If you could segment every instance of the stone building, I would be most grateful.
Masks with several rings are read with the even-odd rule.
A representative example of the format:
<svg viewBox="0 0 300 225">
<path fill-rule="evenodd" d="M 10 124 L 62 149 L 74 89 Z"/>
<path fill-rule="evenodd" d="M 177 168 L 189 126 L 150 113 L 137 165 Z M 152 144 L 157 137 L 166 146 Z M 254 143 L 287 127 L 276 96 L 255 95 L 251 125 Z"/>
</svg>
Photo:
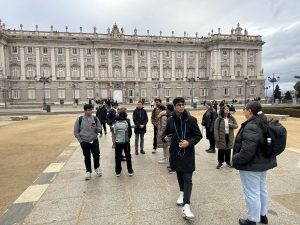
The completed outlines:
<svg viewBox="0 0 300 225">
<path fill-rule="evenodd" d="M 50 31 L 39 31 L 37 24 L 34 30 L 23 30 L 22 24 L 18 30 L 6 28 L 4 23 L 0 22 L 0 86 L 2 93 L 0 100 L 1 105 L 6 101 L 12 104 L 42 103 L 45 97 L 47 103 L 66 104 L 71 104 L 75 101 L 84 102 L 91 98 L 113 98 L 119 102 L 128 103 L 134 103 L 140 99 L 150 102 L 153 98 L 160 97 L 165 103 L 178 96 L 182 96 L 188 100 L 203 101 L 207 99 L 228 100 L 236 99 L 243 102 L 245 98 L 245 86 L 247 91 L 246 97 L 250 99 L 258 97 L 264 98 L 264 78 L 261 63 L 262 47 L 264 43 L 261 36 L 252 36 L 238 24 L 236 28 L 231 30 L 231 34 L 222 34 L 219 27 L 217 34 L 212 30 L 207 37 L 198 37 L 197 32 L 195 37 L 189 37 L 185 32 L 183 37 L 174 36 L 174 32 L 169 36 L 163 36 L 162 31 L 158 36 L 150 35 L 148 30 L 146 35 L 138 35 L 136 28 L 133 35 L 125 35 L 123 28 L 119 29 L 116 24 L 104 34 L 98 33 L 95 26 L 92 33 L 85 33 L 81 26 L 79 33 L 70 32 L 67 26 L 64 32 L 55 31 L 51 25 Z"/>
</svg>

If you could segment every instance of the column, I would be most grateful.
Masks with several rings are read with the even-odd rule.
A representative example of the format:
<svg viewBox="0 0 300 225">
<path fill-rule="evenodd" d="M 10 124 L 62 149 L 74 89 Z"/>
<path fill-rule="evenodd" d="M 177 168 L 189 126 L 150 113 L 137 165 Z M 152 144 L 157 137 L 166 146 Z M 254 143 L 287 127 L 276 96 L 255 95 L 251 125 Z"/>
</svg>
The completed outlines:
<svg viewBox="0 0 300 225">
<path fill-rule="evenodd" d="M 55 58 L 55 48 L 53 47 L 52 46 L 50 52 L 51 50 L 51 72 L 52 80 L 56 80 L 56 73 Z"/>
<path fill-rule="evenodd" d="M 172 81 L 176 81 L 175 66 L 175 53 L 173 50 L 171 54 L 172 54 Z"/>
<path fill-rule="evenodd" d="M 159 63 L 160 61 L 159 66 L 160 64 L 159 69 L 160 69 L 159 76 L 159 80 L 162 81 L 164 80 L 163 73 L 163 53 L 161 50 L 159 53 Z"/>
<path fill-rule="evenodd" d="M 215 74 L 214 67 L 214 50 L 211 50 L 210 53 L 210 65 L 209 74 L 210 78 L 213 78 L 214 72 Z"/>
<path fill-rule="evenodd" d="M 36 75 L 38 79 L 39 79 L 41 75 L 40 66 L 40 53 L 39 49 L 40 51 L 39 47 L 36 47 Z"/>
<path fill-rule="evenodd" d="M 80 70 L 81 68 L 80 75 L 80 80 L 85 80 L 85 76 L 84 71 L 85 73 L 84 64 L 84 49 L 80 48 Z"/>
<path fill-rule="evenodd" d="M 25 60 L 24 47 L 20 47 L 20 51 L 21 67 L 21 80 L 26 80 L 25 67 Z"/>
<path fill-rule="evenodd" d="M 95 75 L 94 77 L 98 79 L 99 77 L 99 63 L 98 54 L 98 50 L 96 47 L 94 50 L 94 67 Z"/>
<path fill-rule="evenodd" d="M 5 59 L 4 46 L 2 43 L 0 46 L 0 68 L 2 68 L 2 75 L 6 75 L 7 76 L 5 69 Z M 1 73 L 0 75 L 1 77 Z"/>
<path fill-rule="evenodd" d="M 126 79 L 126 68 L 125 55 L 125 51 L 123 48 L 121 51 L 121 69 L 122 77 L 125 81 Z"/>
<path fill-rule="evenodd" d="M 112 56 L 111 49 L 108 49 L 108 77 L 111 78 L 112 76 Z"/>
<path fill-rule="evenodd" d="M 221 78 L 221 49 L 218 49 L 217 52 L 217 75 L 220 80 Z"/>
<path fill-rule="evenodd" d="M 149 49 L 147 52 L 147 69 L 148 73 L 147 80 L 150 81 L 152 80 L 151 73 L 151 53 Z"/>
<path fill-rule="evenodd" d="M 66 48 L 66 80 L 71 80 L 70 75 L 71 75 L 70 70 L 70 48 Z"/>
<path fill-rule="evenodd" d="M 256 56 L 256 75 L 258 79 L 261 75 L 261 62 L 262 64 L 261 59 L 262 50 L 260 49 L 258 49 Z"/>
<path fill-rule="evenodd" d="M 199 77 L 199 52 L 195 52 L 196 56 L 195 57 L 196 62 L 195 63 L 195 77 L 194 77 L 197 81 L 197 77 Z"/>
<path fill-rule="evenodd" d="M 230 73 L 231 79 L 235 79 L 234 66 L 234 49 L 231 49 L 230 54 Z"/>
<path fill-rule="evenodd" d="M 247 52 L 248 54 L 248 49 L 245 49 L 243 53 L 243 76 L 246 77 L 248 76 L 247 66 L 248 68 L 247 61 L 248 57 Z"/>
<path fill-rule="evenodd" d="M 183 80 L 186 80 L 187 74 L 187 53 L 188 52 L 184 51 L 184 66 L 183 71 L 184 69 L 183 74 Z"/>
<path fill-rule="evenodd" d="M 139 68 L 138 63 L 138 52 L 139 51 L 135 50 L 134 57 L 134 61 L 135 75 L 135 79 L 138 80 L 139 80 L 139 72 L 138 74 L 139 69 L 138 66 Z"/>
</svg>

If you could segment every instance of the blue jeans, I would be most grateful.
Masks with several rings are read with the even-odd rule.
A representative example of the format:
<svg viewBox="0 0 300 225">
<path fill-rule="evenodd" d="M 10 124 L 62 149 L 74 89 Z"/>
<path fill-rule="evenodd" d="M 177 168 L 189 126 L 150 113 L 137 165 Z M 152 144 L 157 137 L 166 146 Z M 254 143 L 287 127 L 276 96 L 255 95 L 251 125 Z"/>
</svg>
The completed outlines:
<svg viewBox="0 0 300 225">
<path fill-rule="evenodd" d="M 267 191 L 266 178 L 267 172 L 265 171 L 261 172 L 257 172 L 247 171 L 240 170 L 239 173 L 240 173 L 240 177 L 242 184 L 245 197 L 247 209 L 247 216 L 248 220 L 250 220 L 254 222 L 260 222 L 260 217 L 261 215 L 265 216 L 267 214 L 268 210 L 268 195 Z"/>
</svg>

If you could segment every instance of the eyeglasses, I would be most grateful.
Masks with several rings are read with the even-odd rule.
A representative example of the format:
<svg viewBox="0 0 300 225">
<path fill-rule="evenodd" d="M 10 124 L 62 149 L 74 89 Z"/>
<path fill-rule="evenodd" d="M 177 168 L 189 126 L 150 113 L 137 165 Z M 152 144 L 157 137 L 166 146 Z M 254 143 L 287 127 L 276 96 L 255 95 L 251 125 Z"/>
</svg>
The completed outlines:
<svg viewBox="0 0 300 225">
<path fill-rule="evenodd" d="M 180 107 L 181 106 L 185 106 L 185 104 L 184 103 L 180 103 L 175 105 Z"/>
</svg>

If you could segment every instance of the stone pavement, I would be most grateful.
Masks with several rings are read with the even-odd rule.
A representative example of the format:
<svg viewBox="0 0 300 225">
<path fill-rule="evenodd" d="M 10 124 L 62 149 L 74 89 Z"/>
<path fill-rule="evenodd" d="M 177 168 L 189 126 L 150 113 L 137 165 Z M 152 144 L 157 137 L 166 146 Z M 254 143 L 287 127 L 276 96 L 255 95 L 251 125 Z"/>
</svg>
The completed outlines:
<svg viewBox="0 0 300 225">
<path fill-rule="evenodd" d="M 84 225 L 112 224 L 157 225 L 193 224 L 206 225 L 225 225 L 238 224 L 238 218 L 247 216 L 238 171 L 225 166 L 219 170 L 215 169 L 217 162 L 217 154 L 209 154 L 204 151 L 208 146 L 208 141 L 203 138 L 196 148 L 196 171 L 193 177 L 193 189 L 191 207 L 196 217 L 193 222 L 188 222 L 181 217 L 181 208 L 175 204 L 179 193 L 176 175 L 167 173 L 166 166 L 156 163 L 162 156 L 161 150 L 156 154 L 151 154 L 153 129 L 148 125 L 148 132 L 145 137 L 146 155 L 132 155 L 135 174 L 132 178 L 127 176 L 126 163 L 122 163 L 123 167 L 122 176 L 117 179 L 114 172 L 114 152 L 111 146 L 111 139 L 109 134 L 101 138 L 101 165 L 103 176 L 99 178 L 93 172 L 91 181 L 84 181 L 85 169 L 81 150 L 76 142 L 70 145 L 18 199 L 6 213 L 0 219 L 0 225 L 15 224 L 30 224 L 73 225 L 77 224 Z M 300 154 L 292 151 L 287 150 L 278 159 L 279 167 L 268 172 L 268 182 L 270 198 L 269 224 L 284 225 L 300 225 L 300 166 L 299 162 Z M 135 143 L 132 137 L 131 144 Z"/>
</svg>

